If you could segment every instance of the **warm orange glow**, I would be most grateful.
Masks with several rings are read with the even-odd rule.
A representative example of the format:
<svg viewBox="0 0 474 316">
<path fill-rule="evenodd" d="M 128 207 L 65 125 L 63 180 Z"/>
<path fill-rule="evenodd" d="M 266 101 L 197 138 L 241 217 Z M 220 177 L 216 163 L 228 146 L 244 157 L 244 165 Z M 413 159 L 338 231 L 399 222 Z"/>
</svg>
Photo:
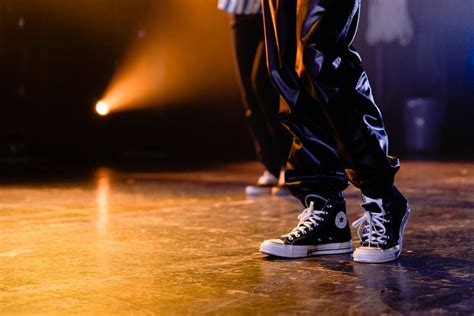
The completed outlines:
<svg viewBox="0 0 474 316">
<path fill-rule="evenodd" d="M 39 11 L 58 25 L 66 25 L 80 29 L 90 35 L 92 40 L 105 40 L 104 36 L 113 37 L 114 46 L 119 46 L 116 41 L 123 41 L 125 35 L 130 31 L 135 36 L 130 39 L 130 49 L 123 57 L 101 99 L 109 105 L 109 113 L 148 106 L 160 106 L 179 103 L 193 104 L 197 100 L 204 100 L 210 104 L 215 104 L 228 97 L 236 97 L 237 85 L 233 66 L 231 40 L 228 14 L 219 11 L 215 1 L 168 0 L 156 1 L 139 1 L 93 0 L 69 1 L 47 0 L 30 0 L 28 5 L 19 5 L 24 16 L 28 16 L 30 12 Z M 124 52 L 118 51 L 117 56 Z"/>
<path fill-rule="evenodd" d="M 99 101 L 96 105 L 95 109 L 98 114 L 102 116 L 109 114 L 110 110 L 109 104 L 104 101 Z"/>
<path fill-rule="evenodd" d="M 111 183 L 111 174 L 110 170 L 102 168 L 98 170 L 96 175 L 97 179 L 97 215 L 97 230 L 100 234 L 104 234 L 106 230 L 108 221 L 109 207 L 110 194 L 111 188 L 110 181 Z"/>
<path fill-rule="evenodd" d="M 178 103 L 190 103 L 196 100 L 208 100 L 228 95 L 228 91 L 235 91 L 235 81 L 230 42 L 230 30 L 226 27 L 228 23 L 228 15 L 217 10 L 215 1 L 205 1 L 173 0 L 166 3 L 166 15 L 158 13 L 150 17 L 153 23 L 149 24 L 147 30 L 140 29 L 137 36 L 136 43 L 132 48 L 115 75 L 104 94 L 103 99 L 113 106 L 112 112 L 127 110 L 147 106 L 159 106 Z"/>
</svg>

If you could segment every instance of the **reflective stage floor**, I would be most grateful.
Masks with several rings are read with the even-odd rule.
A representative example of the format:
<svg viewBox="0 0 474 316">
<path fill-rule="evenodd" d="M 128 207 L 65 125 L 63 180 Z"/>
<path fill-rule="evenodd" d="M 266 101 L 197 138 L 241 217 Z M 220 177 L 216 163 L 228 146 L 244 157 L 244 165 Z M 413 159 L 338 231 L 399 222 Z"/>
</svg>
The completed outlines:
<svg viewBox="0 0 474 316">
<path fill-rule="evenodd" d="M 262 239 L 280 236 L 293 228 L 302 209 L 297 202 L 289 198 L 270 197 L 247 200 L 243 193 L 245 184 L 255 181 L 261 171 L 258 163 L 241 163 L 210 167 L 191 172 L 139 172 L 99 169 L 89 174 L 29 180 L 3 181 L 0 185 L 0 315 L 19 314 L 231 314 L 397 314 L 401 313 L 474 314 L 474 239 L 474 163 L 425 163 L 405 162 L 398 178 L 398 187 L 410 198 L 412 213 L 407 229 L 404 255 L 398 262 L 370 266 L 353 263 L 349 255 L 318 257 L 293 261 L 271 259 L 257 252 Z M 349 218 L 353 222 L 361 213 L 359 195 L 352 186 L 347 192 Z"/>
</svg>

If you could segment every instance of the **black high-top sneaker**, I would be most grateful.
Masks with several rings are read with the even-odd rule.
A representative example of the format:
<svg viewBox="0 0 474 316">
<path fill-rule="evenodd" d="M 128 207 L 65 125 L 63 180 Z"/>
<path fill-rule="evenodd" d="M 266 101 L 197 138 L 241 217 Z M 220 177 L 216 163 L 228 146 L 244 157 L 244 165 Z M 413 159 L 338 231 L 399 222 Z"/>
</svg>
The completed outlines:
<svg viewBox="0 0 474 316">
<path fill-rule="evenodd" d="M 352 252 L 352 247 L 351 234 L 347 219 L 344 199 L 326 199 L 317 195 L 311 195 L 306 198 L 307 207 L 298 217 L 299 223 L 291 232 L 276 239 L 265 240 L 260 247 L 261 252 L 269 255 L 287 258 L 299 258 L 311 256 L 348 253 Z"/>
<path fill-rule="evenodd" d="M 354 261 L 368 263 L 382 263 L 392 261 L 398 258 L 402 252 L 403 242 L 403 233 L 405 229 L 410 212 L 410 210 L 407 199 L 394 187 L 393 187 L 388 197 L 383 199 L 372 199 L 363 195 L 364 203 L 361 205 L 365 210 L 364 216 L 353 223 L 353 226 L 358 228 L 358 234 L 361 241 L 360 247 L 357 247 L 353 254 Z"/>
</svg>

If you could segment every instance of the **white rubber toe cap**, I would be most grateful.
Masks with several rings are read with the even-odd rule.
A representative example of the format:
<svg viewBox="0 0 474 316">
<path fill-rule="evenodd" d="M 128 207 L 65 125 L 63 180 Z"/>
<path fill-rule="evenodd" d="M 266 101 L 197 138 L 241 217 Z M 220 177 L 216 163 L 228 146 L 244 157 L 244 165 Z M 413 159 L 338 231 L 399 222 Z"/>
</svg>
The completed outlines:
<svg viewBox="0 0 474 316">
<path fill-rule="evenodd" d="M 362 246 L 357 248 L 356 249 L 353 254 L 353 260 L 357 262 L 370 263 L 383 263 L 392 261 L 398 258 L 400 254 L 400 246 L 396 246 L 385 250 L 379 248 Z"/>
</svg>

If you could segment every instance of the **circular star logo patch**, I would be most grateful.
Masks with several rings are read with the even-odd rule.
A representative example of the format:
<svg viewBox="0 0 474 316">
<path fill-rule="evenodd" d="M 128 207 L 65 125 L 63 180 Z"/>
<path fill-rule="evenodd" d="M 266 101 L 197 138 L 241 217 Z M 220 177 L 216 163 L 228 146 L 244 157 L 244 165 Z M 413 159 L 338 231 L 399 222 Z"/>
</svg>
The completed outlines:
<svg viewBox="0 0 474 316">
<path fill-rule="evenodd" d="M 342 211 L 340 211 L 336 216 L 335 223 L 338 228 L 341 229 L 345 228 L 347 224 L 347 219 L 346 214 Z"/>
</svg>

